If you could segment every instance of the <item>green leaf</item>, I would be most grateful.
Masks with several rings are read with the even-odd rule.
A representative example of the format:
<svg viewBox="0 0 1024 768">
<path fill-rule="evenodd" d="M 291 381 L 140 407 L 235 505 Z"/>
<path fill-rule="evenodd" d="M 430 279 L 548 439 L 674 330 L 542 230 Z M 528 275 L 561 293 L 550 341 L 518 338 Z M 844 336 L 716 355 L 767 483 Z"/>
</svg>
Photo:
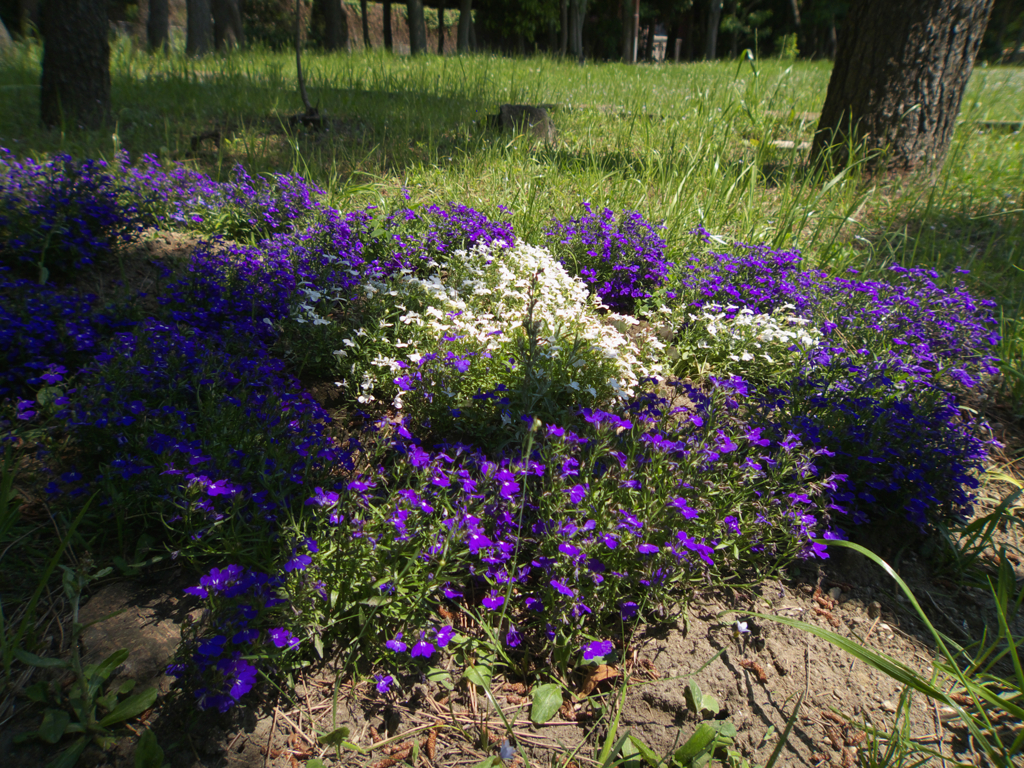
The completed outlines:
<svg viewBox="0 0 1024 768">
<path fill-rule="evenodd" d="M 137 745 L 134 756 L 134 768 L 162 768 L 164 763 L 164 751 L 158 744 L 156 736 L 152 730 L 148 729 L 142 733 Z"/>
<path fill-rule="evenodd" d="M 470 768 L 493 768 L 500 764 L 500 758 L 497 756 L 491 756 L 475 764 Z"/>
<path fill-rule="evenodd" d="M 27 688 L 24 691 L 25 696 L 35 703 L 43 703 L 49 697 L 49 688 L 48 684 L 42 682 L 38 682 Z"/>
<path fill-rule="evenodd" d="M 635 735 L 629 734 L 630 740 L 640 756 L 653 768 L 657 768 L 663 764 L 662 758 Z"/>
<path fill-rule="evenodd" d="M 466 668 L 464 675 L 469 682 L 484 689 L 490 688 L 492 674 L 490 668 L 480 665 L 476 665 Z"/>
<path fill-rule="evenodd" d="M 40 668 L 70 668 L 70 660 L 59 659 L 47 657 L 42 657 L 19 648 L 14 651 L 15 657 L 24 664 Z"/>
<path fill-rule="evenodd" d="M 533 699 L 530 712 L 530 719 L 535 724 L 542 724 L 551 720 L 561 707 L 563 702 L 562 687 L 554 682 L 537 687 L 533 692 Z"/>
<path fill-rule="evenodd" d="M 320 742 L 329 746 L 340 747 L 343 742 L 348 738 L 350 732 L 347 727 L 342 726 L 328 733 L 317 736 Z"/>
<path fill-rule="evenodd" d="M 684 698 L 688 709 L 693 713 L 699 715 L 703 707 L 703 699 L 702 692 L 697 682 L 691 679 L 686 686 L 684 690 Z"/>
<path fill-rule="evenodd" d="M 88 743 L 88 738 L 83 736 L 61 753 L 52 761 L 48 763 L 46 768 L 74 768 Z"/>
<path fill-rule="evenodd" d="M 701 711 L 708 711 L 713 715 L 717 715 L 721 709 L 720 704 L 716 697 L 710 695 L 706 695 L 702 697 Z"/>
<path fill-rule="evenodd" d="M 55 744 L 63 737 L 70 723 L 70 714 L 64 710 L 46 709 L 44 713 L 42 721 L 37 732 L 38 737 L 42 740 L 50 744 Z"/>
<path fill-rule="evenodd" d="M 723 721 L 712 721 L 702 723 L 694 733 L 673 755 L 673 759 L 676 764 L 684 768 L 688 768 L 701 756 L 711 751 L 715 746 L 719 728 Z"/>
<path fill-rule="evenodd" d="M 451 691 L 453 687 L 449 673 L 445 670 L 436 667 L 432 667 L 427 670 L 426 677 L 431 681 L 439 684 Z"/>
<path fill-rule="evenodd" d="M 324 762 L 318 758 L 314 758 L 305 763 L 306 768 L 325 768 Z"/>
<path fill-rule="evenodd" d="M 134 695 L 119 704 L 104 717 L 99 723 L 100 727 L 105 727 L 134 718 L 152 707 L 158 696 L 158 691 L 156 687 L 152 687 L 142 692 Z"/>
</svg>

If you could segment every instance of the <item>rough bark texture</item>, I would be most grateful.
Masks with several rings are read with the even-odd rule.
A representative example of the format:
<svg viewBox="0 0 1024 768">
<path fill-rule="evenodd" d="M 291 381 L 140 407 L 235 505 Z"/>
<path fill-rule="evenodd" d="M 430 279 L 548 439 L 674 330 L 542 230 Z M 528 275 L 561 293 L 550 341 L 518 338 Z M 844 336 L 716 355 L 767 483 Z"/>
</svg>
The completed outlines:
<svg viewBox="0 0 1024 768">
<path fill-rule="evenodd" d="M 148 48 L 152 51 L 161 50 L 165 53 L 169 52 L 169 0 L 149 0 L 146 31 Z"/>
<path fill-rule="evenodd" d="M 939 169 L 949 147 L 963 96 L 994 0 L 904 0 L 898 4 L 889 0 L 863 0 L 852 4 L 844 25 L 828 90 L 811 151 L 812 163 L 828 160 L 839 167 L 847 164 L 849 144 L 864 141 L 867 149 L 883 151 L 868 163 L 868 169 L 904 172 L 930 164 Z"/>
<path fill-rule="evenodd" d="M 363 39 L 364 49 L 369 49 L 371 46 L 371 41 L 369 32 L 368 15 L 368 0 L 360 0 L 360 9 Z"/>
<path fill-rule="evenodd" d="M 95 129 L 110 121 L 110 87 L 107 7 L 105 0 L 47 0 L 42 10 L 42 28 L 44 39 L 41 86 L 41 120 L 47 126 L 83 127 Z"/>
<path fill-rule="evenodd" d="M 426 31 L 423 0 L 407 0 L 407 15 L 410 34 L 410 53 L 413 55 L 421 54 L 426 52 Z"/>
<path fill-rule="evenodd" d="M 224 50 L 236 47 L 243 47 L 245 43 L 241 12 L 238 0 L 212 0 L 211 7 L 213 18 L 213 32 L 214 44 L 217 50 Z"/>
<path fill-rule="evenodd" d="M 710 10 L 708 18 L 708 25 L 705 58 L 709 60 L 715 60 L 717 53 L 717 39 L 719 28 L 721 22 L 722 0 L 710 0 Z"/>
<path fill-rule="evenodd" d="M 458 27 L 457 46 L 457 53 L 464 54 L 470 52 L 470 29 L 472 21 L 471 14 L 472 0 L 460 0 L 460 15 Z"/>
<path fill-rule="evenodd" d="M 438 55 L 442 55 L 444 51 L 445 37 L 446 30 L 445 21 L 445 0 L 440 0 L 437 11 L 438 15 Z"/>
<path fill-rule="evenodd" d="M 324 47 L 328 50 L 342 50 L 348 48 L 349 42 L 348 16 L 343 11 L 340 0 L 317 0 L 323 3 L 323 8 L 325 24 Z"/>
<path fill-rule="evenodd" d="M 186 0 L 187 16 L 186 41 L 186 53 L 191 56 L 200 56 L 209 52 L 212 46 L 213 34 L 210 0 Z"/>
</svg>

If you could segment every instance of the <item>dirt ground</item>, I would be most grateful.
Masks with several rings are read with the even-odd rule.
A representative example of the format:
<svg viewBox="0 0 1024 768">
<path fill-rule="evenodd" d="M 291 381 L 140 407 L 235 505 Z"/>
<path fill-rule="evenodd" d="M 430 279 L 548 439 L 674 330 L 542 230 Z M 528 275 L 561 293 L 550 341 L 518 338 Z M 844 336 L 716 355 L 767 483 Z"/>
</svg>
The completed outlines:
<svg viewBox="0 0 1024 768">
<path fill-rule="evenodd" d="M 81 643 L 86 661 L 98 661 L 120 647 L 132 652 L 116 675 L 160 688 L 158 704 L 133 724 L 113 750 L 89 749 L 78 765 L 108 768 L 132 767 L 139 733 L 152 728 L 171 768 L 294 768 L 317 756 L 326 766 L 468 766 L 497 753 L 506 738 L 517 753 L 505 765 L 592 766 L 617 712 L 619 736 L 628 731 L 660 755 L 667 755 L 686 741 L 710 712 L 697 716 L 687 704 L 687 685 L 694 681 L 721 706 L 716 718 L 729 720 L 737 729 L 735 748 L 757 766 L 766 763 L 801 698 L 802 704 L 776 766 L 853 766 L 870 743 L 859 726 L 870 724 L 882 731 L 893 730 L 902 692 L 894 681 L 809 633 L 764 618 L 740 616 L 741 611 L 797 619 L 838 632 L 929 677 L 937 654 L 929 634 L 895 584 L 881 569 L 853 551 L 833 548 L 830 560 L 791 568 L 785 580 L 768 580 L 753 588 L 709 591 L 692 595 L 687 608 L 664 622 L 641 629 L 625 647 L 621 665 L 569 680 L 561 711 L 541 727 L 530 723 L 531 690 L 520 682 L 496 678 L 489 693 L 463 682 L 450 691 L 426 680 L 404 679 L 388 694 L 377 693 L 371 677 L 357 682 L 335 675 L 330 664 L 298 672 L 294 688 L 275 698 L 269 685 L 260 686 L 266 695 L 226 714 L 198 713 L 189 697 L 177 695 L 164 672 L 194 602 L 181 591 L 195 579 L 174 568 L 102 585 L 83 606 L 81 624 L 116 613 L 86 630 Z M 996 626 L 988 591 L 959 584 L 938 572 L 919 544 L 889 537 L 862 542 L 887 560 L 908 583 L 938 629 L 964 646 Z M 902 721 L 913 738 L 951 760 L 984 765 L 964 727 L 924 696 L 914 695 Z M 20 696 L 0 709 L 0 753 L 25 766 L 45 765 L 58 749 L 33 739 L 19 744 L 16 737 L 40 727 L 41 708 Z M 1024 578 L 1017 525 L 996 534 L 996 545 L 1005 545 L 1019 588 Z M 150 257 L 182 256 L 189 242 L 162 234 L 141 246 Z M 993 415 L 999 440 L 1009 446 L 1001 458 L 1004 465 L 1024 449 L 1021 432 Z M 348 741 L 361 749 L 337 751 L 317 740 L 341 725 L 349 729 Z M 977 514 L 986 515 L 1011 486 L 991 486 Z M 52 635 L 53 650 L 68 651 L 69 626 L 66 619 Z M 46 670 L 26 669 L 19 679 L 21 689 L 44 677 Z M 1013 633 L 1024 636 L 1024 615 L 1015 616 Z M 738 617 L 747 622 L 747 634 L 734 632 Z M 1024 501 L 1009 512 L 1024 519 Z M 997 558 L 990 552 L 985 562 L 990 568 Z"/>
</svg>

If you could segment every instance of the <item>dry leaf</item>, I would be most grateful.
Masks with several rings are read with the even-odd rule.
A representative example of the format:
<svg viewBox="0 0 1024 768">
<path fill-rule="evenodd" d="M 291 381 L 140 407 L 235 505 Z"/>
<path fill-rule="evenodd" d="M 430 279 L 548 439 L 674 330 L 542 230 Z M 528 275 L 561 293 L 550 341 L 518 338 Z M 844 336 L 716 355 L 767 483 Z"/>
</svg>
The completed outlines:
<svg viewBox="0 0 1024 768">
<path fill-rule="evenodd" d="M 585 697 L 590 695 L 601 682 L 617 678 L 620 674 L 618 670 L 608 665 L 598 665 L 589 669 L 582 685 L 579 694 L 580 697 Z"/>
</svg>

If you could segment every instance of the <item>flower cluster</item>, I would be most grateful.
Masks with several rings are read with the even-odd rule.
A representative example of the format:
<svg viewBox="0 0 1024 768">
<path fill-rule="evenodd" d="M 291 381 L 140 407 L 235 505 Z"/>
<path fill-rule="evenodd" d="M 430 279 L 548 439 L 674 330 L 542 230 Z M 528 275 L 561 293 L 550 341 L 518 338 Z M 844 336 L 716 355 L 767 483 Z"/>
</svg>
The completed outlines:
<svg viewBox="0 0 1024 768">
<path fill-rule="evenodd" d="M 91 298 L 6 278 L 1 284 L 0 387 L 13 421 L 29 423 L 44 409 L 84 450 L 51 489 L 69 499 L 94 488 L 102 491 L 85 525 L 92 540 L 147 531 L 178 556 L 220 564 L 188 590 L 207 610 L 188 630 L 175 670 L 204 708 L 225 711 L 254 687 L 259 659 L 275 661 L 291 648 L 348 642 L 374 664 L 376 687 L 383 695 L 410 669 L 434 664 L 439 654 L 499 645 L 506 659 L 527 653 L 564 667 L 606 658 L 621 644 L 624 625 L 649 617 L 697 584 L 756 579 L 797 558 L 828 557 L 816 539 L 842 537 L 845 526 L 897 516 L 919 524 L 966 511 L 988 445 L 982 425 L 958 407 L 957 394 L 991 372 L 996 333 L 990 305 L 933 271 L 893 269 L 881 281 L 802 270 L 799 254 L 756 245 L 691 255 L 672 268 L 656 230 L 635 213 L 592 213 L 552 228 L 552 251 L 516 240 L 510 226 L 463 206 L 342 213 L 327 208 L 317 190 L 297 176 L 252 180 L 240 170 L 226 183 L 149 160 L 121 171 L 126 184 L 159 193 L 139 204 L 170 222 L 218 235 L 198 247 L 184 274 L 164 287 L 145 320 L 97 307 Z M 1 211 L 0 234 L 19 243 L 34 243 L 24 210 L 67 187 L 57 170 L 32 175 L 35 190 Z M 325 382 L 356 418 L 342 424 L 302 387 L 298 374 Z M 81 227 L 67 223 L 50 228 L 45 252 L 79 252 Z M 74 192 L 104 202 L 116 184 Z M 663 379 L 669 364 L 693 376 L 687 383 Z M 607 307 L 644 311 L 647 324 Z M 37 267 L 44 251 L 18 246 Z"/>
<path fill-rule="evenodd" d="M 215 568 L 201 578 L 198 586 L 186 588 L 186 593 L 200 599 L 203 611 L 197 621 L 188 621 L 183 627 L 183 640 L 177 652 L 178 661 L 169 666 L 168 673 L 181 679 L 192 692 L 200 709 L 226 712 L 255 686 L 258 668 L 251 662 L 257 656 L 264 659 L 280 657 L 283 652 L 297 647 L 300 641 L 283 627 L 270 627 L 286 602 L 277 595 L 282 583 L 281 578 L 229 564 L 221 569 Z"/>
<path fill-rule="evenodd" d="M 46 161 L 18 160 L 7 150 L 0 147 L 0 265 L 37 275 L 40 283 L 45 283 L 50 274 L 62 275 L 89 265 L 116 246 L 130 241 L 137 236 L 149 219 L 144 213 L 145 205 L 139 199 L 131 200 L 125 196 L 126 189 L 104 162 L 92 160 L 77 162 L 67 155 L 58 155 Z"/>
<path fill-rule="evenodd" d="M 656 232 L 657 227 L 649 223 L 637 211 L 625 211 L 620 214 L 606 208 L 596 215 L 589 203 L 584 203 L 585 214 L 566 222 L 552 221 L 552 230 L 547 233 L 548 243 L 558 254 L 563 264 L 572 274 L 580 276 L 608 307 L 617 312 L 628 313 L 633 311 L 636 300 L 649 297 L 652 291 L 663 283 L 673 263 L 665 258 L 666 243 Z"/>
</svg>

